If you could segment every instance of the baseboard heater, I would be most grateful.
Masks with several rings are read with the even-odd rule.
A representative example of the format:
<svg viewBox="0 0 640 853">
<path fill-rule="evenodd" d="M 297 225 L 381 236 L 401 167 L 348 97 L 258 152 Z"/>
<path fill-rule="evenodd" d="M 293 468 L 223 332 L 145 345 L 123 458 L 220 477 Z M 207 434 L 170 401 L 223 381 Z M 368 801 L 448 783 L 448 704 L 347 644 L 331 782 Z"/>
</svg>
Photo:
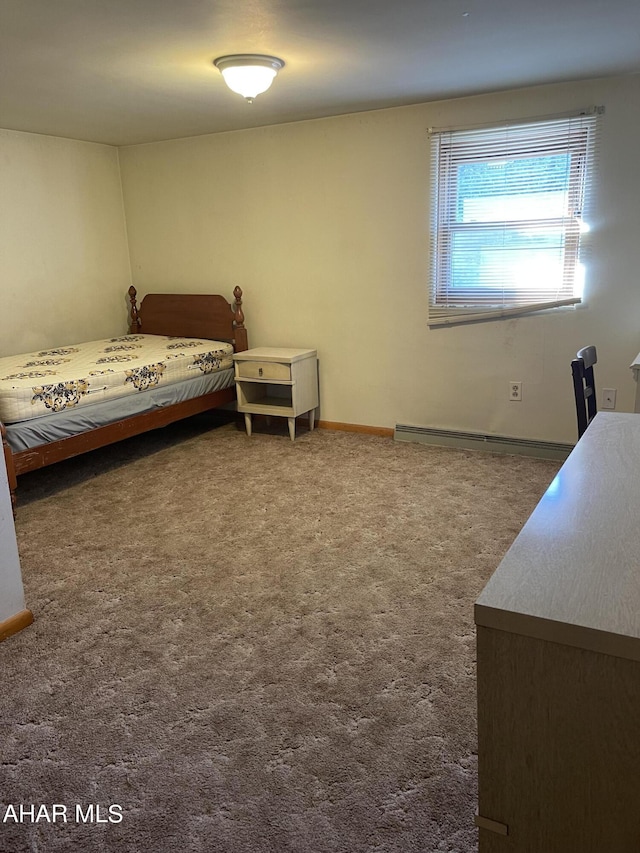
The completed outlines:
<svg viewBox="0 0 640 853">
<path fill-rule="evenodd" d="M 573 449 L 573 445 L 512 437 L 417 426 L 402 424 L 396 424 L 394 432 L 394 440 L 399 441 L 418 442 L 438 446 L 453 447 L 463 449 L 481 450 L 488 452 L 530 456 L 563 461 Z"/>
</svg>

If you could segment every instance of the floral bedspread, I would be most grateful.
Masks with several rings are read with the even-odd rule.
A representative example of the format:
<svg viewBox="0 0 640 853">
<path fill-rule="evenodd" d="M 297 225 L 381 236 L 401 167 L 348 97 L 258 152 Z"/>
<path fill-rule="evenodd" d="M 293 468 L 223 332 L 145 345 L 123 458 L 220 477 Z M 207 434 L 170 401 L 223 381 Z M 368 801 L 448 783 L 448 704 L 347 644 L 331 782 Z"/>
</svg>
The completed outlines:
<svg viewBox="0 0 640 853">
<path fill-rule="evenodd" d="M 113 399 L 191 378 L 195 376 L 232 367 L 233 346 L 228 343 L 210 340 L 152 335 L 134 334 L 114 338 L 49 349 L 0 359 L 0 420 L 5 423 L 14 423 L 108 399 Z"/>
</svg>

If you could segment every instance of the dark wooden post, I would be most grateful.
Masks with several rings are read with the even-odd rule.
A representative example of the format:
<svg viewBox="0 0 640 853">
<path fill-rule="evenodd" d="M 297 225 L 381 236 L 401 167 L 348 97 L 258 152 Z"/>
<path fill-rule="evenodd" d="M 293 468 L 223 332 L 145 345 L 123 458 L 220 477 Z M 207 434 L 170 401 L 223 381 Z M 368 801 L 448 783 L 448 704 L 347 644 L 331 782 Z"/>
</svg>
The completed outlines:
<svg viewBox="0 0 640 853">
<path fill-rule="evenodd" d="M 129 334 L 135 334 L 139 332 L 142 326 L 142 322 L 139 316 L 136 300 L 137 292 L 133 285 L 128 289 L 129 299 L 131 304 L 130 313 L 131 320 L 130 318 Z"/>
<path fill-rule="evenodd" d="M 239 286 L 235 286 L 233 293 L 235 298 L 234 323 L 234 337 L 235 335 L 234 346 L 236 352 L 246 351 L 248 348 L 248 341 L 247 332 L 244 326 L 244 315 L 242 309 L 242 290 Z"/>
</svg>

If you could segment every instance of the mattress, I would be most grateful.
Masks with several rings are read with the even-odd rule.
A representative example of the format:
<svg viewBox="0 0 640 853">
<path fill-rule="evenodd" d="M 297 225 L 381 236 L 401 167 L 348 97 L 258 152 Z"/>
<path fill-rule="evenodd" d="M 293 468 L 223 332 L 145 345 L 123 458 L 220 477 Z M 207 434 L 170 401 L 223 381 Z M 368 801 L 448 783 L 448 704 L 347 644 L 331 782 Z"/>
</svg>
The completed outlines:
<svg viewBox="0 0 640 853">
<path fill-rule="evenodd" d="M 196 377 L 231 368 L 233 347 L 230 343 L 201 339 L 135 334 L 40 351 L 0 359 L 0 420 L 7 424 L 30 420 L 136 394 Z"/>
<path fill-rule="evenodd" d="M 235 386 L 233 368 L 205 374 L 200 374 L 192 379 L 152 388 L 146 391 L 113 400 L 109 400 L 6 425 L 6 436 L 8 443 L 13 452 L 17 453 L 94 430 L 142 413 L 152 411 Z"/>
</svg>

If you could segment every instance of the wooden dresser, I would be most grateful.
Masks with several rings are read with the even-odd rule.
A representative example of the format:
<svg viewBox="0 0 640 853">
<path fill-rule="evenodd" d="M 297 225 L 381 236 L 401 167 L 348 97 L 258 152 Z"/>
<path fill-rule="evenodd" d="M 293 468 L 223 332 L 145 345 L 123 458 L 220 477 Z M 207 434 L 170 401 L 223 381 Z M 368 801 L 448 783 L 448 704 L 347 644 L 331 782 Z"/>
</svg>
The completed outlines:
<svg viewBox="0 0 640 853">
<path fill-rule="evenodd" d="M 634 410 L 636 413 L 640 413 L 640 352 L 638 354 L 630 366 L 633 373 L 633 376 L 636 383 L 635 400 Z"/>
<path fill-rule="evenodd" d="M 640 415 L 599 413 L 567 460 L 476 602 L 478 694 L 479 829 L 480 853 L 638 853 L 640 849 Z"/>
<path fill-rule="evenodd" d="M 18 548 L 14 523 L 9 485 L 4 456 L 0 452 L 0 642 L 33 622 L 33 616 L 30 610 L 26 609 L 22 580 Z"/>
</svg>

